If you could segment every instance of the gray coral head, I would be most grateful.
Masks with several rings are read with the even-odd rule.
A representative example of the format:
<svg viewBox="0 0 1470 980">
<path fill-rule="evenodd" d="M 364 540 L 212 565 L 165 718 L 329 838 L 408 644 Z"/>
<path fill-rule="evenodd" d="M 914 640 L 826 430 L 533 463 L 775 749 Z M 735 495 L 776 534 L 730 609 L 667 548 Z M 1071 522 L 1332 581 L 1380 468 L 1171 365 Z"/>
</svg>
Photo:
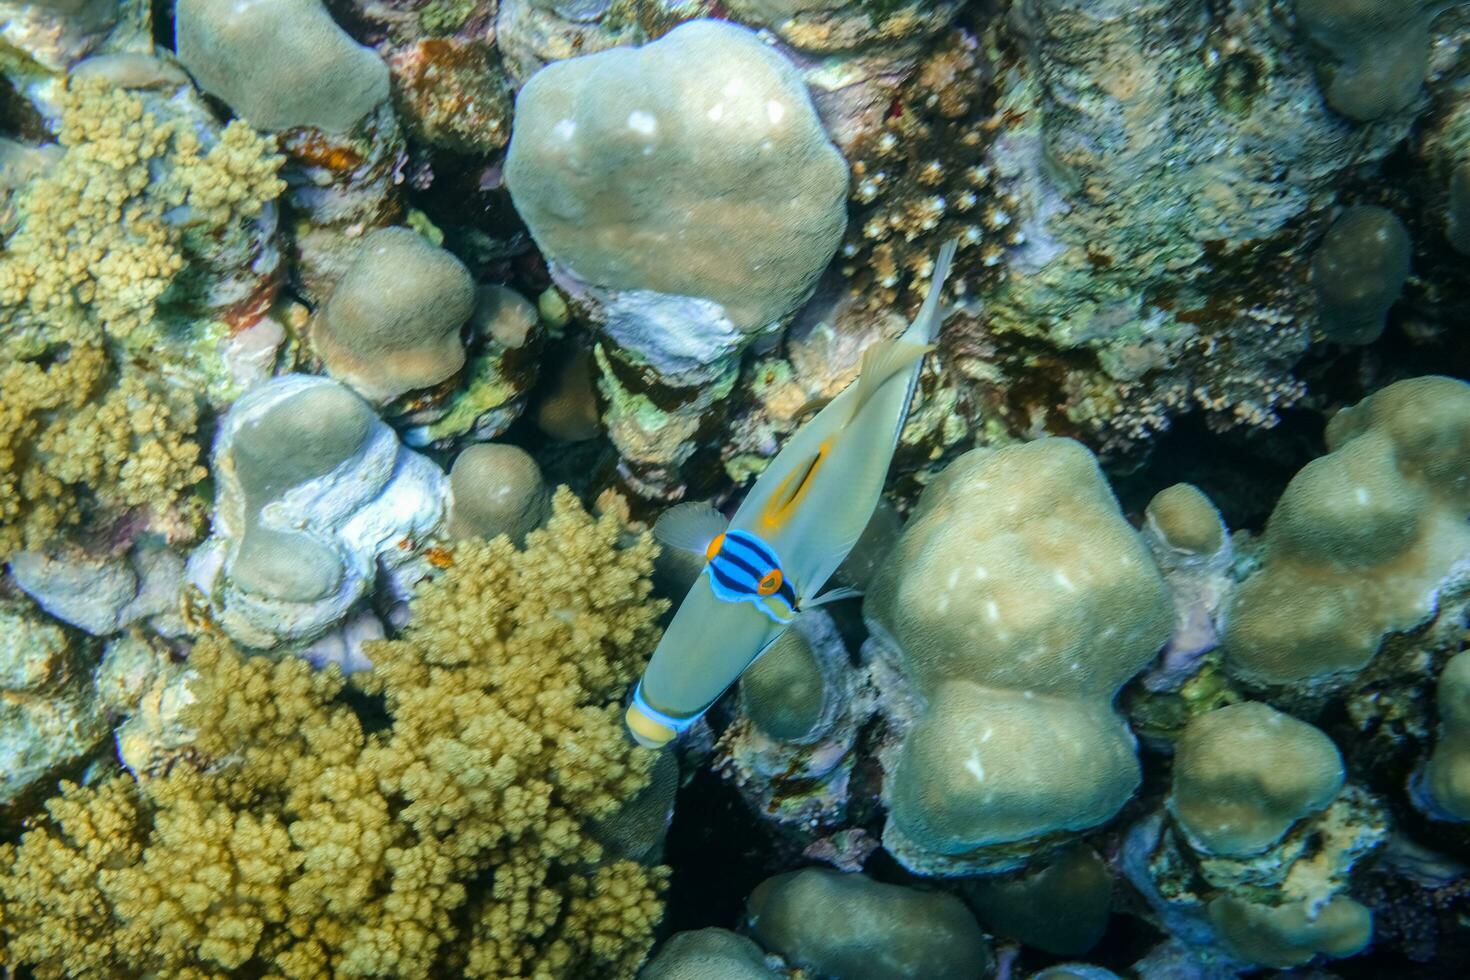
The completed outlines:
<svg viewBox="0 0 1470 980">
<path fill-rule="evenodd" d="M 860 873 L 845 874 L 825 869 L 809 868 L 772 877 L 756 887 L 747 905 L 754 938 L 792 964 L 821 976 L 881 978 L 885 980 L 967 980 L 988 975 L 994 966 L 989 944 L 964 903 L 949 894 L 880 883 Z"/>
<path fill-rule="evenodd" d="M 320 0 L 179 0 L 176 16 L 176 46 L 179 58 L 202 89 L 218 97 L 256 128 L 273 131 L 309 126 L 331 133 L 347 133 L 389 95 L 389 69 L 374 51 L 358 44 L 331 19 Z"/>
<path fill-rule="evenodd" d="M 1296 0 L 1297 20 L 1307 36 L 1327 54 L 1319 68 L 1325 100 L 1332 108 L 1355 121 L 1368 122 L 1409 108 L 1420 94 L 1427 72 L 1430 45 L 1429 28 L 1435 14 L 1452 4 L 1446 0 Z"/>
<path fill-rule="evenodd" d="M 519 95 L 505 174 L 514 202 L 544 254 L 589 284 L 614 292 L 643 291 L 716 303 L 738 331 L 760 330 L 789 313 L 806 298 L 837 247 L 846 223 L 847 166 L 823 129 L 796 67 L 746 29 L 724 22 L 697 20 L 682 25 L 646 47 L 614 49 L 550 64 L 530 79 Z"/>
<path fill-rule="evenodd" d="M 244 532 L 229 566 L 229 574 L 240 588 L 272 598 L 298 602 L 317 601 L 336 589 L 344 572 L 341 562 L 331 549 L 307 534 L 264 526 L 259 518 L 266 508 L 294 488 L 328 474 L 358 453 L 376 420 L 368 406 L 353 393 L 335 383 L 306 387 L 285 397 L 264 412 L 247 418 L 231 435 L 226 464 L 239 483 L 244 511 Z"/>
<path fill-rule="evenodd" d="M 1312 277 L 1317 292 L 1322 329 L 1330 339 L 1349 345 L 1373 342 L 1382 333 L 1388 312 L 1399 297 L 1410 272 L 1412 245 L 1402 221 L 1392 212 L 1380 207 L 1362 206 L 1347 209 L 1331 226 L 1312 262 Z"/>
<path fill-rule="evenodd" d="M 536 462 L 524 449 L 506 444 L 478 444 L 461 451 L 450 471 L 451 504 L 448 531 L 455 538 L 508 536 L 519 546 L 527 534 L 540 525 L 550 514 L 550 494 Z"/>
</svg>

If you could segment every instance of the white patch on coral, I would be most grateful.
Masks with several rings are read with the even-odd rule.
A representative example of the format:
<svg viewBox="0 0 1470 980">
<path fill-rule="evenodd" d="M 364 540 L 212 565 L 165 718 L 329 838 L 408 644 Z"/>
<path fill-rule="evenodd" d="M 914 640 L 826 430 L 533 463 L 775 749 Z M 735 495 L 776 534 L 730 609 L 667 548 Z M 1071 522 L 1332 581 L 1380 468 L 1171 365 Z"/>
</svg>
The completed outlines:
<svg viewBox="0 0 1470 980">
<path fill-rule="evenodd" d="M 629 129 L 641 135 L 651 137 L 657 132 L 657 120 L 652 114 L 641 110 L 635 110 L 629 113 L 626 122 Z"/>
</svg>

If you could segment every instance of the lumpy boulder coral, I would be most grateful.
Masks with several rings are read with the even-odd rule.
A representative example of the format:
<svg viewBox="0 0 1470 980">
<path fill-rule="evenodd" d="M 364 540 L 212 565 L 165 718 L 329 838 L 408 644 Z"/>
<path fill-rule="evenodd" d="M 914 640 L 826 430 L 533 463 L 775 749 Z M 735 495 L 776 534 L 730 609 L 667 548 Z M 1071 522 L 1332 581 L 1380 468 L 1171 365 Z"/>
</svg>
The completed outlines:
<svg viewBox="0 0 1470 980">
<path fill-rule="evenodd" d="M 1451 3 L 1438 0 L 1296 0 L 1296 17 L 1308 38 L 1325 51 L 1325 63 L 1319 67 L 1324 97 L 1332 108 L 1355 121 L 1366 122 L 1409 108 L 1419 96 L 1428 70 L 1430 41 L 1429 28 L 1435 16 Z"/>
<path fill-rule="evenodd" d="M 1334 417 L 1325 431 L 1329 453 L 1309 463 L 1291 480 L 1270 518 L 1263 538 L 1260 569 L 1242 583 L 1233 599 L 1223 639 L 1229 667 L 1247 681 L 1264 684 L 1327 684 L 1367 666 L 1388 633 L 1410 629 L 1434 616 L 1442 589 L 1466 576 L 1470 552 L 1470 383 L 1431 375 L 1394 383 Z"/>
<path fill-rule="evenodd" d="M 1344 778 L 1342 758 L 1333 742 L 1315 727 L 1257 702 L 1226 706 L 1193 718 L 1177 744 L 1170 809 L 1196 849 L 1211 854 L 1241 857 L 1262 852 L 1277 842 L 1297 820 L 1326 807 L 1342 788 Z"/>
<path fill-rule="evenodd" d="M 741 26 L 696 20 L 639 49 L 620 48 L 552 64 L 535 75 L 520 92 L 505 175 L 515 203 L 544 253 L 586 281 L 606 289 L 694 298 L 717 304 L 729 327 L 742 332 L 761 329 L 791 311 L 807 295 L 835 251 L 845 225 L 846 164 L 825 135 L 796 68 Z"/>
<path fill-rule="evenodd" d="M 393 430 L 379 420 L 361 398 L 336 381 L 311 375 L 285 375 L 253 389 L 235 403 L 219 425 L 212 459 L 218 491 L 212 537 L 190 558 L 190 576 L 212 603 L 219 625 L 241 644 L 261 648 L 315 639 L 335 625 L 382 580 L 411 565 L 420 542 L 438 532 L 443 520 L 445 474 L 426 458 L 401 446 Z M 406 593 L 414 576 L 408 571 L 399 593 Z"/>
<path fill-rule="evenodd" d="M 1351 956 L 1365 948 L 1372 938 L 1372 913 L 1368 908 L 1347 896 L 1338 896 L 1316 909 L 1304 903 L 1288 903 L 1277 906 L 1264 905 L 1231 896 L 1221 896 L 1211 901 L 1208 908 L 1209 919 L 1229 952 L 1250 964 L 1281 968 L 1303 965 L 1320 956 L 1332 958 Z"/>
<path fill-rule="evenodd" d="M 952 895 L 877 882 L 862 874 L 844 874 L 824 869 L 810 868 L 773 877 L 756 887 L 747 905 L 752 932 L 758 941 L 793 964 L 821 976 L 862 978 L 866 980 L 970 980 L 989 976 L 994 966 L 988 942 L 966 907 Z"/>
<path fill-rule="evenodd" d="M 781 975 L 766 965 L 762 950 L 750 939 L 722 929 L 708 928 L 676 934 L 665 943 L 658 955 L 639 976 L 641 980 L 777 980 Z"/>
<path fill-rule="evenodd" d="M 183 712 L 193 743 L 151 778 L 118 777 L 90 787 L 68 786 L 17 844 L 0 847 L 0 928 L 8 964 L 27 964 L 36 976 L 218 976 L 233 972 L 280 976 L 437 976 L 631 979 L 649 947 L 660 909 L 661 870 L 608 857 L 590 830 L 646 785 L 653 758 L 635 754 L 623 737 L 616 703 L 655 636 L 660 604 L 648 600 L 651 541 L 620 550 L 614 521 L 593 522 L 565 492 L 550 523 L 518 551 L 506 541 L 461 544 L 445 577 L 424 589 L 403 638 L 376 646 L 366 686 L 383 699 L 391 725 L 368 732 L 342 695 L 344 678 L 296 659 L 245 658 L 218 639 L 201 640 L 190 657 L 192 703 Z"/>
<path fill-rule="evenodd" d="M 467 448 L 457 456 L 450 471 L 449 484 L 451 499 L 447 529 L 450 535 L 457 538 L 475 537 L 492 538 L 505 533 L 518 545 L 526 534 L 544 521 L 549 511 L 550 495 L 535 459 L 524 450 L 507 444 L 479 444 Z"/>
<path fill-rule="evenodd" d="M 219 97 L 252 125 L 271 131 L 307 126 L 333 133 L 348 132 L 389 95 L 389 69 L 375 52 L 358 44 L 334 22 L 319 0 L 180 0 L 176 17 L 177 50 L 181 61 L 203 90 Z"/>
<path fill-rule="evenodd" d="M 460 332 L 475 307 L 474 282 L 460 260 L 408 228 L 381 228 L 365 236 L 349 266 L 311 329 L 312 341 L 328 372 L 370 400 L 385 404 L 410 391 L 435 385 L 454 375 L 464 364 L 465 354 Z"/>
<path fill-rule="evenodd" d="M 1014 867 L 1019 846 L 1095 826 L 1109 820 L 1130 796 L 1141 778 L 1133 738 L 1111 704 L 1118 688 L 1154 656 L 1169 635 L 1173 616 L 1163 579 L 1140 539 L 1123 518 L 1092 454 L 1071 440 L 1047 439 L 998 450 L 975 450 L 952 463 L 925 492 L 908 526 L 869 590 L 864 611 L 880 655 L 891 659 L 925 704 L 912 728 L 885 761 L 890 817 L 883 844 L 912 869 L 953 872 L 994 860 Z"/>
</svg>

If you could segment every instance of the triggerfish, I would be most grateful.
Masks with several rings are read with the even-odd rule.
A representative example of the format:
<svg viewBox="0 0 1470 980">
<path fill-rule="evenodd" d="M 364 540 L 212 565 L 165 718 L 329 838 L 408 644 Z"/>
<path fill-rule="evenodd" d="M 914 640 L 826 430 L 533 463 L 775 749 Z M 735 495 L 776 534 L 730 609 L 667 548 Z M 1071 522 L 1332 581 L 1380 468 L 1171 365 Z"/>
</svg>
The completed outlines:
<svg viewBox="0 0 1470 980">
<path fill-rule="evenodd" d="M 636 742 L 651 749 L 668 743 L 697 721 L 804 609 L 855 594 L 845 589 L 817 595 L 854 546 L 876 506 L 915 391 L 924 355 L 931 350 L 941 322 L 940 295 L 956 246 L 950 242 L 940 251 L 923 307 L 900 337 L 872 345 L 864 353 L 858 378 L 796 432 L 759 477 L 729 523 L 710 503 L 696 502 L 677 505 L 660 516 L 653 531 L 662 544 L 703 555 L 707 562 L 672 619 L 633 694 L 624 719 Z"/>
</svg>

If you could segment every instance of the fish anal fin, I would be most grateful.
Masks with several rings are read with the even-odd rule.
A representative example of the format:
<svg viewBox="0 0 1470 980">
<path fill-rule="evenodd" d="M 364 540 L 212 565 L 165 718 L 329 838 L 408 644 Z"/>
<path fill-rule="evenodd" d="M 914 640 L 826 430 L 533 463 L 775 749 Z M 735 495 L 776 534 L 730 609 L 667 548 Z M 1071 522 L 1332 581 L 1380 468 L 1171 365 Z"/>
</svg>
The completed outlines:
<svg viewBox="0 0 1470 980">
<path fill-rule="evenodd" d="M 934 345 L 899 339 L 883 341 L 870 346 L 864 351 L 852 412 L 854 419 L 885 382 L 906 369 L 934 349 Z"/>
<path fill-rule="evenodd" d="M 662 512 L 654 523 L 653 532 L 656 539 L 665 546 L 704 556 L 711 542 L 725 532 L 728 525 L 727 519 L 707 501 L 692 501 L 676 505 Z"/>
</svg>

